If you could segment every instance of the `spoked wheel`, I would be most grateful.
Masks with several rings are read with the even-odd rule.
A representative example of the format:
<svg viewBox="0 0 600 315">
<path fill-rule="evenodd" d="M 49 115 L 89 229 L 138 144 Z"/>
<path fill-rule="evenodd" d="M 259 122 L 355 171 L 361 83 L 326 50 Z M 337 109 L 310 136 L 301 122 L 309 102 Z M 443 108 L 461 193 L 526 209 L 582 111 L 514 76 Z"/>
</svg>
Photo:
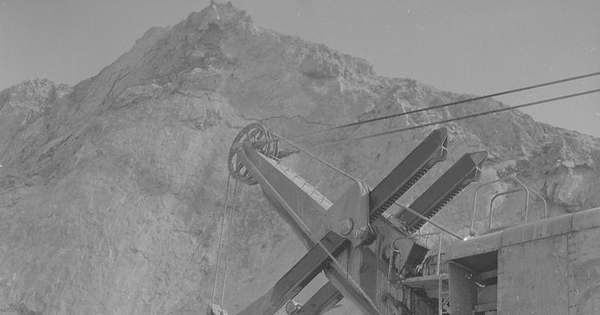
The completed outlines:
<svg viewBox="0 0 600 315">
<path fill-rule="evenodd" d="M 257 151 L 268 157 L 276 157 L 278 153 L 278 144 L 277 139 L 266 127 L 259 123 L 252 123 L 244 128 L 235 138 L 229 152 L 228 163 L 229 171 L 233 178 L 241 181 L 249 185 L 257 184 L 256 180 L 255 180 L 238 158 L 237 154 L 237 150 L 241 147 L 243 142 L 248 142 L 252 143 L 252 147 Z"/>
</svg>

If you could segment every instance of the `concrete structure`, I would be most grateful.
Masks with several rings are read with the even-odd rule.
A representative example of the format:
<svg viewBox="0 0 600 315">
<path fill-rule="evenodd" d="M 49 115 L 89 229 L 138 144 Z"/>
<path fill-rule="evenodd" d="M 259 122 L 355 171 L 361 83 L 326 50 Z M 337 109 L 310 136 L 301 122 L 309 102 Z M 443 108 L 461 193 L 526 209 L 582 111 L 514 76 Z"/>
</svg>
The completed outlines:
<svg viewBox="0 0 600 315">
<path fill-rule="evenodd" d="M 445 253 L 449 264 L 449 282 L 451 314 L 508 314 L 583 315 L 600 314 L 600 208 L 588 210 L 506 228 L 500 231 L 455 244 Z"/>
</svg>

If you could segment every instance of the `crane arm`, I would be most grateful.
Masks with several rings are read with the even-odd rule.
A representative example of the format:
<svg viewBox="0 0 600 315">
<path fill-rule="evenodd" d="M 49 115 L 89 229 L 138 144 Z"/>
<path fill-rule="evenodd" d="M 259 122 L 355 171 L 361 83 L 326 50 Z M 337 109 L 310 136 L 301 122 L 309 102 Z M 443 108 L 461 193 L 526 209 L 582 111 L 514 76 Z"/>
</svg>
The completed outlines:
<svg viewBox="0 0 600 315">
<path fill-rule="evenodd" d="M 279 154 L 276 140 L 261 124 L 250 124 L 237 136 L 230 152 L 229 163 L 230 171 L 235 178 L 249 184 L 260 184 L 265 196 L 296 233 L 308 251 L 272 288 L 242 311 L 239 315 L 271 315 L 302 290 L 322 270 L 330 281 L 303 306 L 296 310 L 298 314 L 320 314 L 328 310 L 344 296 L 350 299 L 365 314 L 380 314 L 385 311 L 375 304 L 384 298 L 399 299 L 403 297 L 401 290 L 390 288 L 393 276 L 421 262 L 427 253 L 427 249 L 414 243 L 408 236 L 406 229 L 400 228 L 381 215 L 423 175 L 436 163 L 446 158 L 447 132 L 444 128 L 434 131 L 423 141 L 387 176 L 372 190 L 359 180 L 353 183 L 346 193 L 333 204 L 297 174 L 279 163 Z M 419 213 L 430 217 L 442 207 L 472 180 L 485 156 L 478 157 L 463 165 L 449 169 L 450 175 L 444 176 L 417 200 L 425 200 L 416 206 Z M 411 227 L 421 224 L 418 220 L 409 221 L 406 213 L 401 213 L 396 217 Z"/>
</svg>

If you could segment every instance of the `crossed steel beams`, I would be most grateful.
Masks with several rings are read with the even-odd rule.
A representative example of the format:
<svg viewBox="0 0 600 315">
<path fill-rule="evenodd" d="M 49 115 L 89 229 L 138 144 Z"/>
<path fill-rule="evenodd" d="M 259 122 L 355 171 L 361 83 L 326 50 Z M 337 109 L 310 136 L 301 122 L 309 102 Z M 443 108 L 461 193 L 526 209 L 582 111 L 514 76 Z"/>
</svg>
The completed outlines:
<svg viewBox="0 0 600 315">
<path fill-rule="evenodd" d="M 332 204 L 296 175 L 273 160 L 252 149 L 251 143 L 246 143 L 239 148 L 237 152 L 239 159 L 261 186 L 268 200 L 272 202 L 280 215 L 287 221 L 309 250 L 307 254 L 278 281 L 273 288 L 243 310 L 239 315 L 269 315 L 274 313 L 303 289 L 320 272 L 324 270 L 330 281 L 299 309 L 296 314 L 321 314 L 329 309 L 345 296 L 349 298 L 366 314 L 381 314 L 374 301 L 377 297 L 373 289 L 368 282 L 374 276 L 365 277 L 350 262 L 343 267 L 334 257 L 344 254 L 348 261 L 355 260 L 374 272 L 375 277 L 382 260 L 379 252 L 375 252 L 365 244 L 359 245 L 356 251 L 350 244 L 349 236 L 343 237 L 331 229 L 335 222 L 326 222 L 326 211 Z M 424 140 L 380 183 L 368 193 L 369 205 L 365 211 L 368 215 L 369 221 L 377 226 L 385 226 L 370 239 L 386 239 L 389 244 L 390 236 L 382 233 L 394 234 L 396 237 L 406 235 L 385 228 L 393 225 L 380 215 L 387 209 L 436 163 L 446 158 L 447 130 L 443 128 L 434 131 Z M 460 159 L 409 207 L 429 219 L 477 176 L 479 167 L 487 155 L 484 151 L 465 155 Z M 396 217 L 406 223 L 409 228 L 419 229 L 426 221 L 408 212 L 402 212 Z M 405 244 L 403 265 L 408 263 L 411 256 L 417 260 L 425 255 L 413 244 Z M 356 283 L 354 279 L 360 279 L 360 284 Z M 343 203 L 348 200 L 337 200 Z M 390 263 L 384 260 L 384 264 Z"/>
</svg>

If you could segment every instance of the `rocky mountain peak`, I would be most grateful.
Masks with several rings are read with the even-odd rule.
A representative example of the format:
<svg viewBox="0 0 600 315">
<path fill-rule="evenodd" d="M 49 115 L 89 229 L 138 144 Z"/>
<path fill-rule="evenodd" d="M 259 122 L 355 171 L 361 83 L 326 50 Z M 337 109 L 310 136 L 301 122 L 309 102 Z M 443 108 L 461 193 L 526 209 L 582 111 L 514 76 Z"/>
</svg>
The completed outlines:
<svg viewBox="0 0 600 315">
<path fill-rule="evenodd" d="M 26 80 L 10 88 L 1 92 L 0 101 L 0 110 L 6 105 L 21 109 L 35 112 L 39 112 L 43 110 L 45 106 L 49 105 L 55 102 L 57 98 L 62 97 L 72 92 L 72 88 L 64 84 L 57 84 L 47 79 L 34 78 L 32 79 Z"/>
<path fill-rule="evenodd" d="M 328 47 L 258 27 L 246 13 L 228 4 L 215 3 L 174 26 L 149 29 L 130 49 L 98 74 L 70 88 L 36 78 L 0 92 L 0 290 L 0 310 L 9 314 L 189 314 L 203 312 L 212 295 L 220 223 L 225 208 L 230 215 L 224 226 L 230 247 L 218 270 L 222 281 L 226 261 L 229 282 L 217 281 L 217 292 L 225 291 L 225 307 L 232 315 L 270 287 L 305 250 L 255 186 L 237 185 L 235 209 L 231 204 L 233 187 L 226 199 L 228 176 L 226 160 L 232 140 L 243 127 L 257 121 L 285 136 L 461 100 L 472 96 L 442 91 L 411 79 L 378 77 L 368 62 L 339 52 Z M 451 137 L 448 161 L 437 166 L 399 201 L 408 204 L 464 153 L 486 149 L 491 154 L 481 173 L 483 183 L 513 174 L 547 199 L 549 216 L 600 206 L 600 141 L 596 138 L 538 123 L 518 110 L 445 123 Z M 338 167 L 374 186 L 436 126 L 338 145 L 312 146 L 318 144 L 458 117 L 507 106 L 495 100 L 487 99 L 297 139 L 298 143 Z M 294 154 L 284 161 L 333 201 L 343 193 L 347 183 L 339 174 L 302 154 Z M 449 228 L 466 236 L 471 221 L 474 189 L 473 184 L 434 218 Z M 505 225 L 523 223 L 523 195 L 496 198 L 494 223 Z M 494 194 L 513 188 L 510 183 L 498 183 L 481 192 L 475 226 L 480 233 L 486 231 L 486 207 Z M 540 219 L 544 204 L 538 199 L 530 201 L 530 219 Z"/>
</svg>

